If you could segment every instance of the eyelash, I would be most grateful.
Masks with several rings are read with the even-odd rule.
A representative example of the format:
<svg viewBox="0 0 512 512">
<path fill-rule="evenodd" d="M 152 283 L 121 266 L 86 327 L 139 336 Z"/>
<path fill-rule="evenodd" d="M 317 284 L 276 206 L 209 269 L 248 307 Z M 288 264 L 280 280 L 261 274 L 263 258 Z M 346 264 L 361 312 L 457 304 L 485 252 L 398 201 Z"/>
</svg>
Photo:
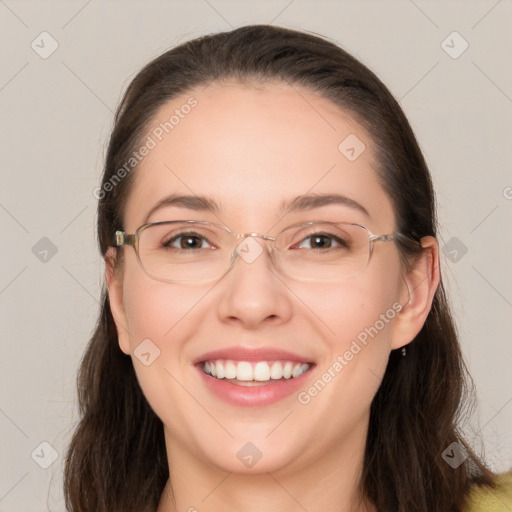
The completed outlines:
<svg viewBox="0 0 512 512">
<path fill-rule="evenodd" d="M 306 240 L 316 236 L 325 237 L 329 238 L 337 242 L 341 248 L 345 248 L 349 246 L 348 245 L 347 242 L 332 234 L 328 233 L 319 232 L 317 233 L 313 233 L 307 236 L 299 242 L 299 244 L 303 243 Z M 332 247 L 328 248 L 332 250 Z M 316 249 L 311 249 L 314 250 Z"/>
<path fill-rule="evenodd" d="M 173 250 L 188 250 L 170 246 L 173 242 L 182 238 L 190 237 L 191 238 L 198 238 L 207 242 L 210 246 L 213 245 L 207 238 L 197 233 L 191 232 L 186 232 L 174 236 L 167 241 L 162 243 L 162 247 Z M 303 243 L 303 242 L 316 236 L 326 237 L 331 239 L 338 243 L 341 248 L 348 246 L 347 242 L 332 234 L 321 232 L 312 233 L 305 237 L 299 242 L 294 245 L 299 245 Z M 198 250 L 196 249 L 190 249 L 193 250 Z M 332 249 L 331 247 L 328 249 Z M 315 250 L 314 248 L 311 250 Z"/>
<path fill-rule="evenodd" d="M 191 232 L 187 232 L 185 233 L 181 233 L 177 235 L 174 236 L 167 241 L 162 243 L 162 247 L 164 248 L 178 250 L 186 250 L 184 249 L 179 249 L 170 245 L 172 242 L 181 238 L 192 237 L 201 239 L 207 241 L 209 245 L 213 245 L 207 238 L 197 233 Z"/>
</svg>

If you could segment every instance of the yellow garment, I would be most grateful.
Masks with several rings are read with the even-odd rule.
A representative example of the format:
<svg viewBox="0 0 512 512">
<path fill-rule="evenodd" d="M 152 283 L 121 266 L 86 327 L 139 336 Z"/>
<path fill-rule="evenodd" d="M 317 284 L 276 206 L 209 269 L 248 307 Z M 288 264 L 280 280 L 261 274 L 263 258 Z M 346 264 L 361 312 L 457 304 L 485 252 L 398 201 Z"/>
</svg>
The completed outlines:
<svg viewBox="0 0 512 512">
<path fill-rule="evenodd" d="M 512 471 L 498 476 L 497 482 L 499 487 L 494 490 L 484 487 L 475 486 L 472 490 L 469 497 L 466 512 L 512 512 Z"/>
</svg>

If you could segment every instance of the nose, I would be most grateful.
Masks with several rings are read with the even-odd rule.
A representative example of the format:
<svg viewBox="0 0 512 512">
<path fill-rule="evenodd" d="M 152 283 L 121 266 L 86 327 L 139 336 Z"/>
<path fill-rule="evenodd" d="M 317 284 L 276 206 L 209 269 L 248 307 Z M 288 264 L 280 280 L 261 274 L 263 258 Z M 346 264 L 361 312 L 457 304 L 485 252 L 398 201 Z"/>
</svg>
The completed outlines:
<svg viewBox="0 0 512 512">
<path fill-rule="evenodd" d="M 266 241 L 258 238 L 251 236 L 243 239 L 236 249 L 236 258 L 232 268 L 223 278 L 223 282 L 219 289 L 218 315 L 221 321 L 240 325 L 247 329 L 256 329 L 264 324 L 271 324 L 275 326 L 286 322 L 291 318 L 292 312 L 291 292 L 285 284 L 282 277 L 273 266 Z"/>
</svg>

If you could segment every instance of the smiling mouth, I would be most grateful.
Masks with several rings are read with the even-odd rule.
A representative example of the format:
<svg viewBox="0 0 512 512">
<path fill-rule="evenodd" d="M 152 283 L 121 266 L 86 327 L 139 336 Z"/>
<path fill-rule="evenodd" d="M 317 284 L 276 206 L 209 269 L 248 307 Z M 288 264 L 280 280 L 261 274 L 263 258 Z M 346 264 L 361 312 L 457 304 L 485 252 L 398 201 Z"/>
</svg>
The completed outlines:
<svg viewBox="0 0 512 512">
<path fill-rule="evenodd" d="M 300 363 L 289 361 L 244 361 L 224 360 L 220 359 L 218 360 L 205 361 L 199 364 L 199 368 L 207 375 L 219 380 L 227 380 L 235 384 L 243 386 L 256 386 L 276 383 L 280 381 L 292 379 L 299 377 L 308 371 L 314 365 L 310 363 Z"/>
</svg>

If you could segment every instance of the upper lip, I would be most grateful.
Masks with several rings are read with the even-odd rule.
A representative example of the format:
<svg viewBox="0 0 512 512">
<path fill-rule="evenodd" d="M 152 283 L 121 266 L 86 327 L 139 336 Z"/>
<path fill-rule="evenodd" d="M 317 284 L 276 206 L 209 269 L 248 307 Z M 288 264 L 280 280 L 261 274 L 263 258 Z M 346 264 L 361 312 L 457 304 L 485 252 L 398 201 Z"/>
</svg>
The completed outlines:
<svg viewBox="0 0 512 512">
<path fill-rule="evenodd" d="M 235 346 L 213 351 L 203 354 L 194 360 L 194 365 L 202 362 L 216 360 L 253 361 L 265 361 L 282 360 L 301 363 L 313 363 L 309 358 L 287 351 L 273 347 L 263 347 L 255 348 L 239 346 Z"/>
</svg>

